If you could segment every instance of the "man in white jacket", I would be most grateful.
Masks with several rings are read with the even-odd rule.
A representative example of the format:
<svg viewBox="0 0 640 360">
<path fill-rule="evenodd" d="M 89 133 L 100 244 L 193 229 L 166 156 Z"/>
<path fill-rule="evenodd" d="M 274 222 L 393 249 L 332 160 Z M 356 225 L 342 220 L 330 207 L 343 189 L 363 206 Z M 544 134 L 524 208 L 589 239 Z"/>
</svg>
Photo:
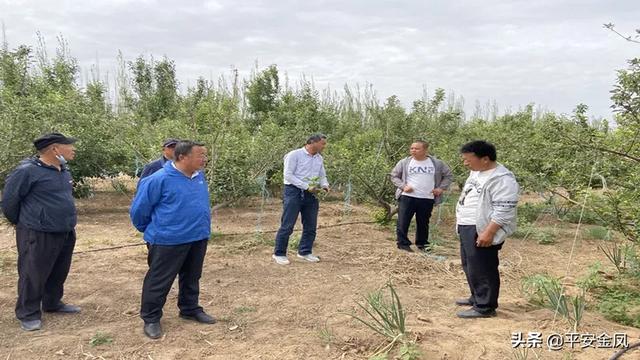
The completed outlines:
<svg viewBox="0 0 640 360">
<path fill-rule="evenodd" d="M 506 237 L 515 232 L 517 221 L 517 207 L 519 187 L 514 174 L 498 162 L 495 146 L 485 141 L 473 141 L 462 146 L 461 154 L 464 165 L 471 170 L 462 191 L 456 207 L 457 229 L 460 239 L 462 265 L 467 278 L 471 294 L 468 299 L 457 300 L 456 304 L 462 306 L 471 306 L 471 308 L 457 313 L 459 318 L 482 318 L 496 316 L 500 286 L 499 263 L 498 253 Z"/>
</svg>

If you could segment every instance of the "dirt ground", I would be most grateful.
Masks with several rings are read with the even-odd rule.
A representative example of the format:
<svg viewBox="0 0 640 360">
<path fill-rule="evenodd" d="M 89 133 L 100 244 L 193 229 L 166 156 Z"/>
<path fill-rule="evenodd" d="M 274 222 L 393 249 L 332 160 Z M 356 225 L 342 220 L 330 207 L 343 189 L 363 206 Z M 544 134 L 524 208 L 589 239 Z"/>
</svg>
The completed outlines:
<svg viewBox="0 0 640 360">
<path fill-rule="evenodd" d="M 572 280 L 586 273 L 587 267 L 597 261 L 608 264 L 594 240 L 577 239 L 572 262 L 569 262 L 575 225 L 561 224 L 562 238 L 554 245 L 540 245 L 534 241 L 509 239 L 501 252 L 502 285 L 498 317 L 489 319 L 463 320 L 455 317 L 454 299 L 468 295 L 468 287 L 460 265 L 450 209 L 442 208 L 443 220 L 436 228 L 445 240 L 434 250 L 438 257 L 400 252 L 395 248 L 393 228 L 363 223 L 331 227 L 326 225 L 371 220 L 369 207 L 354 206 L 348 215 L 342 202 L 322 202 L 315 251 L 323 260 L 318 264 L 303 263 L 291 255 L 292 265 L 279 267 L 271 259 L 273 238 L 279 222 L 281 203 L 276 198 L 263 205 L 259 200 L 236 207 L 219 209 L 213 216 L 214 236 L 210 242 L 201 283 L 200 303 L 220 321 L 213 325 L 203 325 L 178 318 L 176 287 L 169 294 L 162 323 L 165 335 L 156 341 L 145 338 L 138 314 L 142 281 L 147 269 L 145 246 L 132 246 L 104 251 L 83 252 L 115 246 L 142 243 L 141 237 L 130 224 L 127 211 L 130 199 L 125 195 L 98 193 L 95 198 L 79 201 L 78 239 L 71 271 L 66 283 L 64 301 L 82 306 L 83 312 L 77 315 L 44 314 L 44 330 L 29 333 L 22 331 L 14 315 L 17 276 L 15 266 L 16 254 L 13 230 L 5 227 L 0 230 L 0 359 L 322 359 L 367 359 L 385 340 L 346 314 L 355 312 L 362 296 L 392 281 L 408 313 L 407 322 L 411 339 L 416 341 L 425 359 L 522 359 L 522 353 L 512 350 L 511 339 L 513 332 L 541 332 L 544 338 L 552 333 L 566 334 L 571 328 L 565 321 L 548 310 L 529 306 L 521 293 L 521 278 L 534 273 L 545 272 Z M 615 324 L 588 308 L 579 332 L 585 334 L 626 333 L 630 343 L 639 340 L 640 330 Z M 528 353 L 528 359 L 607 359 L 615 350 L 592 348 L 552 351 L 544 347 Z M 89 342 L 98 333 L 107 334 L 112 343 L 94 346 Z M 622 359 L 639 359 L 640 351 L 626 354 Z M 250 233 L 246 235 L 221 236 L 238 233 Z"/>
</svg>

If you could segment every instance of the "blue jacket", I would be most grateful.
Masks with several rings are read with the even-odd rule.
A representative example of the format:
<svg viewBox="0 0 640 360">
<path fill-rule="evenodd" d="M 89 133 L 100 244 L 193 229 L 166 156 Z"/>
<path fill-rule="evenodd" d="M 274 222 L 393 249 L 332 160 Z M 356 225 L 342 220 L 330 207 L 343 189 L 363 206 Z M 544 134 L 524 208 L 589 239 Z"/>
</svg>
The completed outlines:
<svg viewBox="0 0 640 360">
<path fill-rule="evenodd" d="M 206 180 L 202 172 L 190 179 L 174 167 L 172 161 L 167 161 L 162 169 L 143 179 L 139 183 L 136 195 L 130 209 L 130 218 L 137 230 L 144 233 L 144 240 L 149 243 L 160 245 L 178 245 L 210 238 L 211 218 L 208 188 Z"/>
<path fill-rule="evenodd" d="M 140 180 L 146 177 L 151 175 L 157 171 L 163 168 L 164 166 L 169 160 L 163 156 L 160 157 L 160 158 L 153 161 L 145 165 L 140 175 Z"/>
<path fill-rule="evenodd" d="M 56 167 L 45 164 L 35 157 L 23 160 L 7 178 L 2 195 L 2 201 L 1 205 L 3 213 L 10 223 L 25 227 L 32 230 L 43 232 L 66 232 L 73 231 L 76 225 L 77 217 L 75 202 L 72 194 L 73 186 L 73 180 L 68 170 L 64 165 L 60 172 Z"/>
</svg>

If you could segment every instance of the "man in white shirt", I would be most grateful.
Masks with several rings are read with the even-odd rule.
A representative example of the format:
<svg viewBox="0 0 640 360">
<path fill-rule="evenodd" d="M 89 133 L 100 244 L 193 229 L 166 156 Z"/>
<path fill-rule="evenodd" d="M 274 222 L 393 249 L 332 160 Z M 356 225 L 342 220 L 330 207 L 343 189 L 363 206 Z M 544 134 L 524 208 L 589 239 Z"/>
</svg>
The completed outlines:
<svg viewBox="0 0 640 360">
<path fill-rule="evenodd" d="M 447 190 L 453 179 L 452 174 L 447 164 L 428 154 L 428 142 L 421 140 L 417 140 L 410 145 L 410 156 L 399 161 L 390 174 L 391 180 L 397 188 L 396 195 L 398 202 L 397 239 L 397 248 L 405 251 L 413 252 L 407 233 L 413 216 L 416 216 L 416 227 L 415 244 L 420 251 L 429 251 L 428 239 L 429 231 L 429 222 L 434 205 L 442 203 L 442 193 Z"/>
<path fill-rule="evenodd" d="M 309 137 L 304 147 L 289 152 L 284 159 L 284 168 L 283 211 L 281 219 L 281 225 L 276 235 L 273 258 L 278 265 L 286 265 L 290 263 L 286 255 L 290 235 L 291 235 L 299 214 L 302 218 L 303 229 L 297 256 L 302 259 L 311 262 L 319 262 L 320 258 L 312 254 L 312 247 L 316 236 L 317 220 L 319 208 L 319 202 L 315 195 L 319 191 L 329 192 L 329 187 L 321 153 L 326 145 L 326 135 L 317 134 Z"/>
<path fill-rule="evenodd" d="M 461 153 L 464 165 L 471 170 L 462 191 L 456 207 L 457 231 L 460 238 L 460 247 L 462 266 L 467 278 L 470 291 L 469 298 L 457 300 L 456 305 L 472 307 L 468 310 L 457 312 L 459 318 L 482 318 L 496 316 L 500 284 L 498 253 L 506 237 L 514 232 L 517 224 L 517 207 L 519 188 L 513 173 L 497 162 L 496 148 L 486 141 L 473 141 L 462 146 Z"/>
</svg>

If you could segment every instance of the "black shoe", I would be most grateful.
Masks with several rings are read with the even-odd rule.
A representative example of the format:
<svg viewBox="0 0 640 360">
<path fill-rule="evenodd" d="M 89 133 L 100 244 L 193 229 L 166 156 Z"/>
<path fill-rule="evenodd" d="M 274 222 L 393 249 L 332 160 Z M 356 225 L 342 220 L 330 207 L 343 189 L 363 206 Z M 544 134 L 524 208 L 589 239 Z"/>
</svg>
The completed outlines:
<svg viewBox="0 0 640 360">
<path fill-rule="evenodd" d="M 462 298 L 464 299 L 459 299 L 455 300 L 455 304 L 459 306 L 473 306 L 473 305 L 472 301 L 468 298 Z"/>
<path fill-rule="evenodd" d="M 208 324 L 212 324 L 216 323 L 216 319 L 209 315 L 204 312 L 200 312 L 193 315 L 186 315 L 180 314 L 179 316 L 184 319 L 189 320 L 195 321 L 201 323 Z"/>
<path fill-rule="evenodd" d="M 458 312 L 455 314 L 460 318 L 468 319 L 477 318 L 486 318 L 498 316 L 495 310 L 491 310 L 485 313 L 481 313 L 476 310 L 472 308 L 470 309 Z"/>
<path fill-rule="evenodd" d="M 409 252 L 414 252 L 412 248 L 408 245 L 398 245 L 398 249 Z"/>
<path fill-rule="evenodd" d="M 49 310 L 45 310 L 45 312 L 58 313 L 77 313 L 81 312 L 81 308 L 79 306 L 68 304 L 63 304 L 63 305 L 57 308 L 58 309 Z"/>
<path fill-rule="evenodd" d="M 27 331 L 31 331 L 40 330 L 42 326 L 42 324 L 41 320 L 37 319 L 35 320 L 24 320 L 20 321 L 20 325 L 23 330 Z"/>
<path fill-rule="evenodd" d="M 145 323 L 143 329 L 146 336 L 152 339 L 157 339 L 161 337 L 162 336 L 162 332 L 160 324 L 160 322 L 155 322 L 153 323 Z"/>
</svg>

